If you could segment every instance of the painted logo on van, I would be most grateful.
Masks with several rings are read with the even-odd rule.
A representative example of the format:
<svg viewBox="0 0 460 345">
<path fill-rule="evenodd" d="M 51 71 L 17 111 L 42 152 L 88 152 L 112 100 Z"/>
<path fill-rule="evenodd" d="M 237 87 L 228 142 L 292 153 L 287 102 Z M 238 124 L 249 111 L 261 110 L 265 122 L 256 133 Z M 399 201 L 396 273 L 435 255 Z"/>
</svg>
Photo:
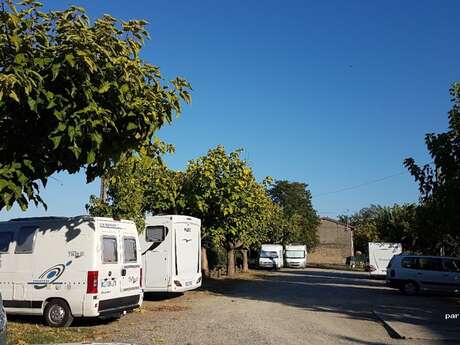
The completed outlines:
<svg viewBox="0 0 460 345">
<path fill-rule="evenodd" d="M 42 273 L 37 279 L 33 280 L 28 284 L 34 285 L 34 289 L 42 289 L 51 284 L 62 284 L 62 282 L 56 282 L 57 279 L 62 276 L 65 270 L 73 261 L 69 261 L 64 264 L 58 264 L 49 268 Z"/>
</svg>

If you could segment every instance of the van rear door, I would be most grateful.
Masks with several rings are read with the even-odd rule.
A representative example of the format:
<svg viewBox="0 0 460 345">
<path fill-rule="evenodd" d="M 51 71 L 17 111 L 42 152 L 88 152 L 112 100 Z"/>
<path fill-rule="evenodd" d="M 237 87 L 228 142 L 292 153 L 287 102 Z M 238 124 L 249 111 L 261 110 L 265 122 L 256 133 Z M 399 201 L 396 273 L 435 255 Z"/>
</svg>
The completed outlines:
<svg viewBox="0 0 460 345">
<path fill-rule="evenodd" d="M 193 279 L 200 271 L 200 229 L 199 225 L 189 222 L 178 222 L 174 224 L 175 230 L 175 249 L 174 253 L 176 266 L 172 269 L 175 271 L 175 275 L 180 277 L 185 280 L 185 287 L 190 286 L 194 283 Z"/>
<path fill-rule="evenodd" d="M 121 236 L 122 244 L 123 259 L 122 266 L 120 282 L 121 281 L 120 287 L 122 292 L 125 292 L 135 290 L 139 290 L 141 287 L 141 267 L 139 262 L 138 241 L 135 236 Z"/>
<path fill-rule="evenodd" d="M 99 275 L 99 284 L 101 288 L 101 300 L 110 299 L 118 297 L 119 295 L 120 276 L 121 276 L 120 268 L 119 237 L 116 231 L 104 231 L 101 239 L 102 251 L 102 263 Z"/>
</svg>

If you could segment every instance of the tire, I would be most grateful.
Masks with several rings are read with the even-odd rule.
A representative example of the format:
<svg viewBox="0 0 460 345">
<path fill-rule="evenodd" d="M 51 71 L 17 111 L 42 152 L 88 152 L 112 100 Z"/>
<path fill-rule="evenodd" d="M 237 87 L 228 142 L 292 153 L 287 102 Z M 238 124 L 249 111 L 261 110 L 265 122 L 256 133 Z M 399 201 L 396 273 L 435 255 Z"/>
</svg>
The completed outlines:
<svg viewBox="0 0 460 345">
<path fill-rule="evenodd" d="M 68 305 L 65 301 L 57 299 L 49 301 L 46 305 L 44 312 L 44 316 L 47 324 L 51 327 L 66 327 L 70 326 L 74 319 L 70 309 Z"/>
<path fill-rule="evenodd" d="M 417 283 L 412 281 L 406 281 L 408 282 L 404 282 L 401 287 L 401 291 L 406 295 L 410 295 L 409 296 L 418 294 L 419 290 L 419 287 Z"/>
</svg>

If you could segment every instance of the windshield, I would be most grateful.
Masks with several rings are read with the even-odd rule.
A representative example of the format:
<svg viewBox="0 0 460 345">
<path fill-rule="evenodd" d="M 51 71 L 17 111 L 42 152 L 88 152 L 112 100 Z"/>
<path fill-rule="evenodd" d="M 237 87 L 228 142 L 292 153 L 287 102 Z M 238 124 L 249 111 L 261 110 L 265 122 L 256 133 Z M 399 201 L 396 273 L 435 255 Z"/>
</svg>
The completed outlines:
<svg viewBox="0 0 460 345">
<path fill-rule="evenodd" d="M 278 255 L 276 251 L 261 251 L 260 256 L 262 258 L 278 258 Z"/>
<path fill-rule="evenodd" d="M 302 250 L 287 250 L 286 253 L 286 257 L 289 258 L 304 258 L 305 256 L 305 252 Z"/>
</svg>

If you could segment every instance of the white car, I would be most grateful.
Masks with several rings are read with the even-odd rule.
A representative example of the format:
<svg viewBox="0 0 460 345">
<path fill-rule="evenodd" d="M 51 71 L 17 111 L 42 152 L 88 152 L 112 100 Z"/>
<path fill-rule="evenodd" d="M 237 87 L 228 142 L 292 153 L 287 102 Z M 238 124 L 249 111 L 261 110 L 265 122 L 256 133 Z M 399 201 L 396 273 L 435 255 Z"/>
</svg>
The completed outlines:
<svg viewBox="0 0 460 345">
<path fill-rule="evenodd" d="M 420 291 L 460 292 L 460 258 L 452 257 L 428 256 L 404 255 L 396 255 L 391 260 L 387 268 L 387 277 L 386 275 L 387 284 L 391 287 L 398 288 L 404 293 L 408 295 L 412 295 L 416 294 Z"/>
</svg>

